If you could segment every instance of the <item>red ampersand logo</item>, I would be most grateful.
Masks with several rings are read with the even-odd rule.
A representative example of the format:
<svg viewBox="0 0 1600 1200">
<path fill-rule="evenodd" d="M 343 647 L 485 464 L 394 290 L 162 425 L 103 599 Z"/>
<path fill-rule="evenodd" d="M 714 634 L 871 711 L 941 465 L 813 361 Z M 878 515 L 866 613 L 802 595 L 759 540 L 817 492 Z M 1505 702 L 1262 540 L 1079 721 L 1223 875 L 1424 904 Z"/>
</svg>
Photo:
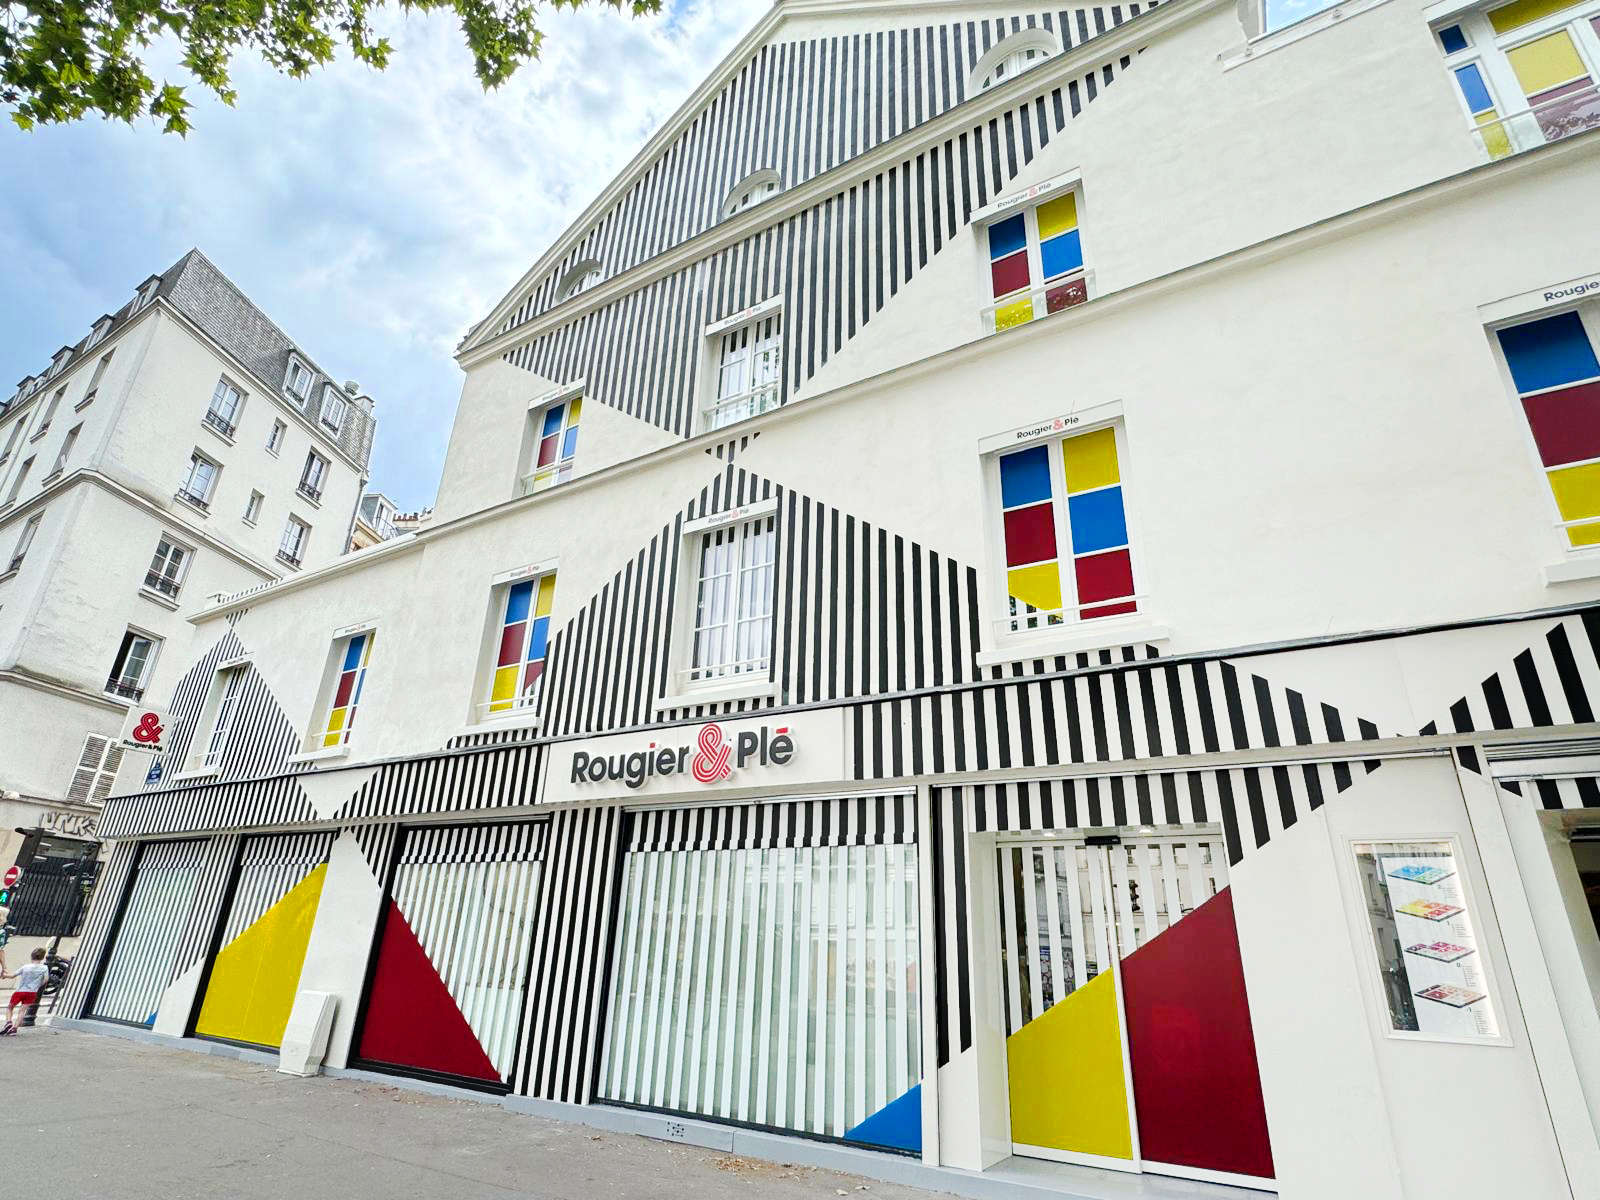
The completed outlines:
<svg viewBox="0 0 1600 1200">
<path fill-rule="evenodd" d="M 713 722 L 703 727 L 698 736 L 699 751 L 692 762 L 692 773 L 697 782 L 711 784 L 727 777 L 732 774 L 730 764 L 731 748 L 724 740 L 719 726 Z"/>
<path fill-rule="evenodd" d="M 133 740 L 143 744 L 158 743 L 161 737 L 163 728 L 159 722 L 158 714 L 153 713 L 146 713 L 141 718 L 132 733 Z"/>
</svg>

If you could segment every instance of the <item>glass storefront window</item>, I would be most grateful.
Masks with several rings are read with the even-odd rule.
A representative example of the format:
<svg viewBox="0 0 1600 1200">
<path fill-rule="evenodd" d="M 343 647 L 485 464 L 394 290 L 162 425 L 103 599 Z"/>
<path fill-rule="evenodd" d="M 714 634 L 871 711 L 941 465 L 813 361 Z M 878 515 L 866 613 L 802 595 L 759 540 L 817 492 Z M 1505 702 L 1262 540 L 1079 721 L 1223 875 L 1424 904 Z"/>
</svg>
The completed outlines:
<svg viewBox="0 0 1600 1200">
<path fill-rule="evenodd" d="M 1354 848 L 1365 919 L 1375 951 L 1380 985 L 1392 1031 L 1459 1039 L 1499 1039 L 1500 1032 L 1487 981 L 1487 972 L 1452 842 L 1442 840 L 1411 842 L 1356 842 Z"/>
</svg>

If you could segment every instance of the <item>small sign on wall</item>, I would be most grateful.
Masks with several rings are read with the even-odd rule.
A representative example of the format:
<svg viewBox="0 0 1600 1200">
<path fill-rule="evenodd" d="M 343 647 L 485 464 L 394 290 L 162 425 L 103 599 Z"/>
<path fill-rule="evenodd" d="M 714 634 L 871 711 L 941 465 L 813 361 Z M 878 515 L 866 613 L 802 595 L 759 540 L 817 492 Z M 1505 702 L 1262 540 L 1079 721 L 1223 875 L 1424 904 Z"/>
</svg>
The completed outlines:
<svg viewBox="0 0 1600 1200">
<path fill-rule="evenodd" d="M 143 705 L 135 705 L 128 710 L 121 731 L 118 744 L 126 751 L 160 754 L 166 751 L 170 743 L 172 722 L 169 714 L 163 710 Z"/>
</svg>

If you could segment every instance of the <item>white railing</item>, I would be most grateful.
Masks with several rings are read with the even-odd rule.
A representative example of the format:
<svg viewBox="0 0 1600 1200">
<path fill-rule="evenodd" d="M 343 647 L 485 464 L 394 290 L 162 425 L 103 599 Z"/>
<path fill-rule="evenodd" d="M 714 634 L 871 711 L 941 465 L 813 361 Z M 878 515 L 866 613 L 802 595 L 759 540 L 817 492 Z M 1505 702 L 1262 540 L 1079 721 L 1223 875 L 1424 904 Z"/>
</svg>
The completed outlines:
<svg viewBox="0 0 1600 1200">
<path fill-rule="evenodd" d="M 1474 121 L 1470 127 L 1492 160 L 1536 147 L 1600 126 L 1600 85 L 1592 84 L 1587 88 L 1546 101 L 1541 104 L 1483 121 Z"/>
<path fill-rule="evenodd" d="M 537 683 L 525 694 L 502 699 L 480 702 L 476 707 L 479 721 L 492 721 L 524 712 L 537 706 L 541 689 Z"/>
<path fill-rule="evenodd" d="M 1032 609 L 999 618 L 993 623 L 999 632 L 1009 634 L 1061 628 L 1088 620 L 1096 620 L 1106 616 L 1126 616 L 1134 613 L 1104 613 L 1100 611 L 1132 603 L 1135 612 L 1139 611 L 1147 597 L 1143 592 L 1054 610 Z"/>
<path fill-rule="evenodd" d="M 686 668 L 677 672 L 680 682 L 690 687 L 704 686 L 728 680 L 746 677 L 768 670 L 771 662 L 769 654 L 746 659 Z"/>
<path fill-rule="evenodd" d="M 520 477 L 518 481 L 520 495 L 526 496 L 568 481 L 573 475 L 573 459 L 567 459 L 538 468 Z"/>
<path fill-rule="evenodd" d="M 980 309 L 980 318 L 987 334 L 1025 323 L 1086 301 L 1092 293 L 1093 272 L 1080 269 L 1045 282 L 1037 287 L 1021 289 L 999 298 L 990 305 Z"/>
<path fill-rule="evenodd" d="M 781 386 L 777 380 L 750 390 L 719 398 L 706 409 L 706 429 L 715 430 L 755 416 L 780 406 Z"/>
</svg>

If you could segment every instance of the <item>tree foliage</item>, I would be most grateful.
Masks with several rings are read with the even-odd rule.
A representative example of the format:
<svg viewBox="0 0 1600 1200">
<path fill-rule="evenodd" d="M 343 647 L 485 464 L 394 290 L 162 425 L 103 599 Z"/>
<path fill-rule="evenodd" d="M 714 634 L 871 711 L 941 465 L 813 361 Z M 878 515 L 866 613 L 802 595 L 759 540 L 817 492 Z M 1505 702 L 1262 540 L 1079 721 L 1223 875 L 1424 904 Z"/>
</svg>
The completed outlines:
<svg viewBox="0 0 1600 1200">
<path fill-rule="evenodd" d="M 0 98 L 19 127 L 70 121 L 93 113 L 130 122 L 148 113 L 169 132 L 186 133 L 190 106 L 184 87 L 164 81 L 158 85 L 145 68 L 147 52 L 154 43 L 171 41 L 181 52 L 182 63 L 194 80 L 230 105 L 238 98 L 230 84 L 230 64 L 235 53 L 251 51 L 281 72 L 297 79 L 328 63 L 343 44 L 357 60 L 383 70 L 392 52 L 389 40 L 375 33 L 369 19 L 382 4 L 360 0 L 27 0 L 0 0 Z M 499 86 L 524 62 L 538 57 L 543 37 L 536 0 L 396 0 L 402 11 L 455 10 L 474 60 L 475 73 L 485 89 Z M 662 0 L 592 0 L 637 15 L 658 11 Z M 548 0 L 554 8 L 578 8 L 591 0 Z"/>
</svg>

